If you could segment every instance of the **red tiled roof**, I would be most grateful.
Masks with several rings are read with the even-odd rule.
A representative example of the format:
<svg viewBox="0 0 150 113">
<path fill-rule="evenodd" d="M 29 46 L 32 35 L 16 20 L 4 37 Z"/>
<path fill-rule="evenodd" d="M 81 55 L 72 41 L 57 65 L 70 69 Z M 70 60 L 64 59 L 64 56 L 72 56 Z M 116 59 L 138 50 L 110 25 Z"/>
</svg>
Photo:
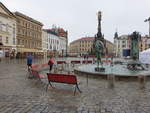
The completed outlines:
<svg viewBox="0 0 150 113">
<path fill-rule="evenodd" d="M 84 37 L 80 39 L 77 40 L 80 41 L 93 41 L 94 39 L 94 37 Z"/>
<path fill-rule="evenodd" d="M 80 41 L 93 41 L 94 39 L 94 37 L 84 37 L 82 38 L 81 38 L 70 43 L 72 43 Z"/>
</svg>

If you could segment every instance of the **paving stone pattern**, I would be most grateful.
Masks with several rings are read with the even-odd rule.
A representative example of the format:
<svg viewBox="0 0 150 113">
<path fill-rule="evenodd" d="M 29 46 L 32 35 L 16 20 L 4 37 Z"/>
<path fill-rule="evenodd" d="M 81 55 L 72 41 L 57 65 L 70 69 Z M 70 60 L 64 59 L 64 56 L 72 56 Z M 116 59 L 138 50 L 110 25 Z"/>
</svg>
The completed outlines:
<svg viewBox="0 0 150 113">
<path fill-rule="evenodd" d="M 83 93 L 78 93 L 74 96 L 73 94 L 74 86 L 72 85 L 56 83 L 53 83 L 55 89 L 49 88 L 46 93 L 46 87 L 47 81 L 46 79 L 41 82 L 36 79 L 27 79 L 27 73 L 26 64 L 25 60 L 6 60 L 1 62 L 0 63 L 0 113 L 150 113 L 150 81 L 147 81 L 146 85 L 146 89 L 143 90 L 139 89 L 139 84 L 135 81 L 116 81 L 114 90 L 107 87 L 108 83 L 107 80 L 100 79 L 96 77 L 89 78 L 89 82 L 87 86 L 86 77 L 82 76 L 77 76 L 79 84 L 79 86 Z M 44 71 L 46 77 L 46 70 L 45 72 Z M 38 61 L 41 62 L 43 61 Z"/>
</svg>

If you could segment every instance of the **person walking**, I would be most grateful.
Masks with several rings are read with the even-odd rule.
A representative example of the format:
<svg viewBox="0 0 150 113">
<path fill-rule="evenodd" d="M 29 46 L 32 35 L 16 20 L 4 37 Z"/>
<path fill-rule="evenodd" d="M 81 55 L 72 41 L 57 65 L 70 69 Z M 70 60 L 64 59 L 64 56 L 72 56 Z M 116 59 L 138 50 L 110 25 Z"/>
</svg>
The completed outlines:
<svg viewBox="0 0 150 113">
<path fill-rule="evenodd" d="M 28 54 L 27 58 L 27 62 L 28 70 L 29 72 L 31 67 L 32 69 L 32 58 L 31 54 Z"/>
<path fill-rule="evenodd" d="M 50 67 L 49 71 L 50 73 L 53 67 L 54 61 L 54 60 L 52 56 L 50 56 L 50 58 L 48 62 L 49 67 Z"/>
</svg>

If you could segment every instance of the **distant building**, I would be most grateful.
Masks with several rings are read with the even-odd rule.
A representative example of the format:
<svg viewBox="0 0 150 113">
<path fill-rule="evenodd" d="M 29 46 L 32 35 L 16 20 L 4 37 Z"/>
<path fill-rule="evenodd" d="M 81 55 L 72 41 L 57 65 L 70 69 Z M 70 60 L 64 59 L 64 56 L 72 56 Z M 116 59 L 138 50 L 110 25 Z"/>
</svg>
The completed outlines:
<svg viewBox="0 0 150 113">
<path fill-rule="evenodd" d="M 5 56 L 9 56 L 11 55 L 15 56 L 16 48 L 16 19 L 13 13 L 11 12 L 0 2 L 0 49 L 4 51 L 5 55 Z"/>
<path fill-rule="evenodd" d="M 114 38 L 114 48 L 115 56 L 118 57 L 123 57 L 123 50 L 131 49 L 130 48 L 130 44 L 131 44 L 129 39 L 129 35 L 122 35 L 118 37 L 118 35 L 116 31 Z"/>
<path fill-rule="evenodd" d="M 66 35 L 62 34 L 59 34 L 59 32 L 53 29 L 44 29 L 43 31 L 47 34 L 44 36 L 47 36 L 47 50 L 48 56 L 53 55 L 59 56 L 57 55 L 62 56 L 66 56 L 67 46 L 66 47 L 67 43 L 67 39 L 68 40 Z"/>
<path fill-rule="evenodd" d="M 43 55 L 42 50 L 42 28 L 43 24 L 40 22 L 19 12 L 16 12 L 14 13 L 17 19 L 17 56 L 20 57 L 24 57 L 30 52 L 33 56 L 38 57 Z"/>
<path fill-rule="evenodd" d="M 118 36 L 117 31 L 114 36 L 114 48 L 115 56 L 118 57 L 130 56 L 131 41 L 131 39 L 130 35 L 124 35 Z M 146 49 L 150 48 L 150 42 L 148 45 L 148 43 L 150 40 L 150 38 L 147 36 L 141 36 L 141 38 L 139 40 L 139 50 L 142 51 L 146 50 Z"/>
<path fill-rule="evenodd" d="M 81 55 L 81 56 L 85 54 L 89 54 L 87 53 L 91 52 L 91 49 L 93 45 L 94 37 L 84 37 L 82 38 L 81 38 L 70 43 L 69 48 L 69 54 L 72 55 Z"/>
<path fill-rule="evenodd" d="M 63 56 L 67 56 L 68 48 L 68 32 L 66 31 L 62 28 L 53 27 L 52 30 L 53 31 L 56 33 L 57 33 L 58 37 L 59 35 L 60 41 L 60 45 L 59 48 L 60 46 L 59 53 L 62 57 Z"/>
<path fill-rule="evenodd" d="M 84 37 L 82 38 L 81 38 L 70 43 L 69 48 L 69 54 L 74 56 L 75 55 L 81 55 L 82 57 L 82 55 L 91 53 L 93 45 L 94 39 L 96 38 L 92 37 Z M 109 42 L 111 41 L 106 40 L 106 46 L 108 50 L 108 54 L 111 55 L 112 55 L 113 51 L 113 43 Z"/>
<path fill-rule="evenodd" d="M 43 30 L 42 31 L 42 49 L 44 56 L 44 58 L 47 58 L 48 44 L 48 35 L 47 31 Z"/>
</svg>

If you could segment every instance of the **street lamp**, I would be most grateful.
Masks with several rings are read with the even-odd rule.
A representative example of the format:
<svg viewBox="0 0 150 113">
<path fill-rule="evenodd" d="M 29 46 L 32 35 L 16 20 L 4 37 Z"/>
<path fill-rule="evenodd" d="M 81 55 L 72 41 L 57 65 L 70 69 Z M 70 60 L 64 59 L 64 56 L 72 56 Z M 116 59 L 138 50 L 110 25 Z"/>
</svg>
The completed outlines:
<svg viewBox="0 0 150 113">
<path fill-rule="evenodd" d="M 144 22 L 149 22 L 149 38 L 150 36 L 150 16 L 149 18 L 144 20 Z"/>
</svg>

